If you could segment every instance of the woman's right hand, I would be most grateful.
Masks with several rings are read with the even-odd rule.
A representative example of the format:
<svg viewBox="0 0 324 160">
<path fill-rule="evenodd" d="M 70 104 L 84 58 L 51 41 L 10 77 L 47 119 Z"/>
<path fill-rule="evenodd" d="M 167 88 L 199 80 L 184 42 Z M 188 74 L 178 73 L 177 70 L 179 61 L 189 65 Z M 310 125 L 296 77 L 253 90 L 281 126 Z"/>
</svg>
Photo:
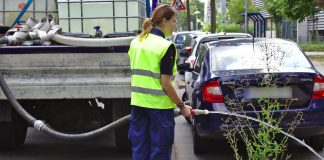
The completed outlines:
<svg viewBox="0 0 324 160">
<path fill-rule="evenodd" d="M 191 111 L 192 107 L 187 105 L 185 105 L 185 106 L 180 108 L 180 112 L 182 116 L 183 115 L 185 117 L 191 117 L 192 115 L 191 116 Z"/>
</svg>

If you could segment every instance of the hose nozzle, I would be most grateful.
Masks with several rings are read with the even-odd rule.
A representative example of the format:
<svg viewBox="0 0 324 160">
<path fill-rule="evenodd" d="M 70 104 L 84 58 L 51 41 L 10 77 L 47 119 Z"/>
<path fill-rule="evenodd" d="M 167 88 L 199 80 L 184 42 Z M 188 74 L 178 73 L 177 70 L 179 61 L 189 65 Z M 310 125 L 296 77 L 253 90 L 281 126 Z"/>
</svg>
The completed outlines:
<svg viewBox="0 0 324 160">
<path fill-rule="evenodd" d="M 191 115 L 205 115 L 209 114 L 209 111 L 207 109 L 203 110 L 197 109 L 190 109 Z"/>
<path fill-rule="evenodd" d="M 194 109 L 190 108 L 190 111 L 191 115 L 205 115 L 209 114 L 209 111 L 205 109 L 206 110 Z M 174 111 L 175 118 L 176 117 L 178 116 L 181 115 L 179 107 L 178 109 L 177 107 Z"/>
</svg>

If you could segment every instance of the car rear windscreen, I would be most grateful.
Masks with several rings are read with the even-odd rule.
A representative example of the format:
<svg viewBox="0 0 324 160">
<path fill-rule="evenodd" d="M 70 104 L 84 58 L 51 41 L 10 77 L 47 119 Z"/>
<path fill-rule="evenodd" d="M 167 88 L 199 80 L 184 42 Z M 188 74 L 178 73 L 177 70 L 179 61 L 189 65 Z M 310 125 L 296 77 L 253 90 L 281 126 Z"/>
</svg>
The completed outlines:
<svg viewBox="0 0 324 160">
<path fill-rule="evenodd" d="M 258 41 L 253 44 L 252 42 L 248 43 L 230 43 L 223 42 L 216 46 L 211 49 L 211 59 L 212 57 L 211 66 L 213 71 L 230 70 L 260 69 L 275 70 L 283 68 L 311 68 L 312 66 L 298 47 L 294 43 L 266 42 Z"/>
</svg>

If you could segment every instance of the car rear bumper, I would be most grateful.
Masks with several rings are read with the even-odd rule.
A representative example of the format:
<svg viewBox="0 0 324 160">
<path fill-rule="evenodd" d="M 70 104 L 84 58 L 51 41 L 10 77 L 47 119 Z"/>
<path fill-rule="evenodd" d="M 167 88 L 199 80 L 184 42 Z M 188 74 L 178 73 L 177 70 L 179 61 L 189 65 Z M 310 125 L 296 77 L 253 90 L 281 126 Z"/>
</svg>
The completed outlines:
<svg viewBox="0 0 324 160">
<path fill-rule="evenodd" d="M 309 137 L 313 136 L 324 135 L 324 111 L 319 109 L 316 109 L 312 110 L 302 111 L 303 114 L 302 119 L 295 130 L 293 134 L 294 136 L 299 137 Z M 217 139 L 225 139 L 224 133 L 226 133 L 221 129 L 222 127 L 220 126 L 224 125 L 224 120 L 229 117 L 215 114 L 209 114 L 211 115 L 203 116 L 198 116 L 195 118 L 196 128 L 197 134 L 202 137 Z M 284 125 L 280 126 L 286 130 L 290 127 L 288 124 L 292 122 L 293 118 L 296 116 L 297 112 L 288 112 L 281 124 L 283 124 Z M 255 129 L 259 128 L 258 127 L 257 123 L 254 123 L 252 127 Z"/>
<path fill-rule="evenodd" d="M 300 127 L 296 128 L 293 134 L 293 136 L 301 138 L 306 137 L 317 136 L 324 135 L 324 126 L 313 126 L 309 127 Z M 196 127 L 198 135 L 205 138 L 209 138 L 218 140 L 222 140 L 225 139 L 224 132 L 225 134 L 225 132 L 219 129 L 207 129 L 199 127 Z"/>
</svg>

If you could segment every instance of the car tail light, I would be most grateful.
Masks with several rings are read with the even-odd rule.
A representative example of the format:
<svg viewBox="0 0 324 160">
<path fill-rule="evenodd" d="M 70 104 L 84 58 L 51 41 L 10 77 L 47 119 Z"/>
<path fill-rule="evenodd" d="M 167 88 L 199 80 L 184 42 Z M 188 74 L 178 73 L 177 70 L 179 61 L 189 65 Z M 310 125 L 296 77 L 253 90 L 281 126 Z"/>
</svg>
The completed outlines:
<svg viewBox="0 0 324 160">
<path fill-rule="evenodd" d="M 223 97 L 219 81 L 211 81 L 204 85 L 202 90 L 203 92 L 203 100 L 204 102 L 213 103 L 224 103 L 224 97 Z"/>
<path fill-rule="evenodd" d="M 192 48 L 191 47 L 187 47 L 185 48 L 187 51 L 189 56 L 190 56 L 192 52 Z"/>
<path fill-rule="evenodd" d="M 314 82 L 314 86 L 312 95 L 312 99 L 315 99 L 324 98 L 324 78 L 318 75 L 317 77 L 316 75 Z"/>
</svg>

